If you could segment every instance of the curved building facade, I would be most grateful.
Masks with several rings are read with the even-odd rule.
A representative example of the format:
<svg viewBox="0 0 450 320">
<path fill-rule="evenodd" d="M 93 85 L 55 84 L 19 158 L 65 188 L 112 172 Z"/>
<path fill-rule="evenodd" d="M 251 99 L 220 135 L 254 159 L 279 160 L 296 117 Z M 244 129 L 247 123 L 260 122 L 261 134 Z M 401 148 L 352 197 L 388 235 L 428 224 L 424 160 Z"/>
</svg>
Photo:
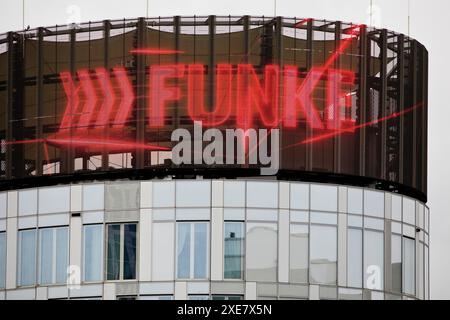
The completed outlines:
<svg viewBox="0 0 450 320">
<path fill-rule="evenodd" d="M 336 21 L 274 17 L 178 17 L 107 21 L 0 34 L 0 299 L 429 299 L 429 211 L 427 207 L 427 51 L 418 41 L 394 32 Z"/>
</svg>

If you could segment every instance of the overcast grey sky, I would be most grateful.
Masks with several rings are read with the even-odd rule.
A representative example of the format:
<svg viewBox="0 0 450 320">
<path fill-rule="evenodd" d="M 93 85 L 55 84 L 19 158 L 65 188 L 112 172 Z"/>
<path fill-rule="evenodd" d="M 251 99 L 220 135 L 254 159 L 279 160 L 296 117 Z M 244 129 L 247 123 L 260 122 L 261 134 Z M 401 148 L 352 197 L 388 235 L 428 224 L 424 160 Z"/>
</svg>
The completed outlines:
<svg viewBox="0 0 450 320">
<path fill-rule="evenodd" d="M 450 51 L 449 30 L 447 21 L 450 4 L 450 0 L 411 0 L 411 23 L 410 34 L 425 45 L 429 51 L 430 66 L 429 75 L 429 154 L 428 198 L 431 211 L 431 294 L 433 299 L 450 299 L 450 251 L 448 247 L 450 243 L 450 168 L 449 164 L 450 152 L 450 138 L 449 134 L 450 112 L 447 101 L 450 90 L 450 83 L 446 76 L 450 74 L 450 67 L 448 55 Z M 83 21 L 146 16 L 147 0 L 25 0 L 25 26 L 38 27 L 65 23 L 77 16 Z M 274 14 L 274 0 L 269 0 L 149 0 L 149 16 L 196 15 L 239 15 L 244 14 L 269 16 Z M 321 18 L 359 23 L 369 23 L 369 0 L 277 0 L 276 15 Z M 375 7 L 372 21 L 374 25 L 408 34 L 407 12 L 408 0 L 372 0 Z M 0 33 L 8 31 L 22 29 L 22 0 L 0 0 Z"/>
</svg>

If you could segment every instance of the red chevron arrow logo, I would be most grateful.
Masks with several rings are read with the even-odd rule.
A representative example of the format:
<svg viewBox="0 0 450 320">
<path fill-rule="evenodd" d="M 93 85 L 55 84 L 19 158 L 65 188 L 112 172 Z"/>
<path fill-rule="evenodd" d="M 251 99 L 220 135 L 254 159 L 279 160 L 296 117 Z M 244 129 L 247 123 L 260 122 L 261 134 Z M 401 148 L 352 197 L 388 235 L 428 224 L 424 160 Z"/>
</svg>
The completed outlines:
<svg viewBox="0 0 450 320">
<path fill-rule="evenodd" d="M 93 76 L 88 70 L 84 69 L 77 72 L 78 80 L 78 84 L 76 84 L 70 72 L 61 72 L 60 77 L 67 99 L 66 109 L 61 122 L 59 133 L 67 132 L 71 128 L 78 132 L 86 131 L 91 125 L 95 125 L 95 129 L 104 129 L 111 124 L 113 128 L 118 129 L 123 128 L 127 120 L 130 115 L 135 98 L 134 92 L 125 68 L 121 67 L 117 67 L 113 69 L 114 78 L 120 91 L 120 97 L 116 96 L 109 72 L 104 68 L 97 68 Z M 99 94 L 101 94 L 101 104 L 98 108 Z M 120 100 L 119 106 L 115 108 L 116 100 Z"/>
</svg>

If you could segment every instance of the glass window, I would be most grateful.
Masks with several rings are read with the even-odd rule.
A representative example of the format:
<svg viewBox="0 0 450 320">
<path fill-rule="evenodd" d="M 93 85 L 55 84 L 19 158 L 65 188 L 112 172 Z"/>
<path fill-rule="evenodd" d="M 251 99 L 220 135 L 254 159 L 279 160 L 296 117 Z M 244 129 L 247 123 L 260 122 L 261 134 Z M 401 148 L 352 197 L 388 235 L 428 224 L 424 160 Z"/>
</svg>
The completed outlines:
<svg viewBox="0 0 450 320">
<path fill-rule="evenodd" d="M 336 285 L 337 256 L 337 228 L 333 226 L 327 226 L 311 225 L 310 230 L 310 282 L 315 284 Z"/>
<path fill-rule="evenodd" d="M 403 198 L 403 222 L 413 225 L 415 225 L 415 201 L 411 199 L 404 197 Z"/>
<path fill-rule="evenodd" d="M 348 188 L 348 202 L 347 200 L 348 206 L 348 213 L 357 214 L 362 214 L 363 204 L 363 190 L 361 189 Z"/>
<path fill-rule="evenodd" d="M 27 190 L 19 191 L 19 204 L 18 202 L 19 208 L 18 206 L 19 215 L 29 215 L 36 214 L 37 212 L 37 189 L 29 189 L 31 190 Z"/>
<path fill-rule="evenodd" d="M 103 183 L 98 185 L 84 185 L 83 188 L 83 210 L 103 210 L 104 208 L 104 187 Z"/>
<path fill-rule="evenodd" d="M 210 191 L 210 181 L 176 181 L 176 207 L 209 207 L 211 198 Z"/>
<path fill-rule="evenodd" d="M 19 231 L 19 242 L 18 246 L 19 250 L 18 257 L 18 272 L 17 276 L 18 286 L 27 286 L 34 285 L 36 280 L 36 233 L 36 229 L 31 229 L 29 230 L 23 230 Z"/>
<path fill-rule="evenodd" d="M 244 255 L 244 222 L 225 222 L 224 227 L 225 234 L 224 237 L 224 279 L 243 279 Z"/>
<path fill-rule="evenodd" d="M 332 186 L 318 185 L 311 185 L 311 210 L 327 211 L 336 212 L 337 210 L 337 187 Z"/>
<path fill-rule="evenodd" d="M 245 182 L 241 181 L 225 181 L 224 184 L 224 206 L 229 207 L 245 207 L 245 199 L 246 195 L 245 190 Z"/>
<path fill-rule="evenodd" d="M 59 227 L 57 228 L 47 228 L 39 229 L 39 284 L 45 284 L 66 283 L 67 279 L 68 255 L 69 251 L 68 249 L 69 245 L 68 240 L 68 227 Z"/>
<path fill-rule="evenodd" d="M 7 193 L 0 193 L 0 219 L 2 218 L 6 218 L 7 214 Z"/>
<path fill-rule="evenodd" d="M 347 276 L 348 286 L 351 287 L 362 288 L 362 265 L 363 261 L 362 240 L 362 229 L 348 228 L 348 242 L 347 271 Z"/>
<path fill-rule="evenodd" d="M 128 210 L 137 209 L 139 206 L 139 196 L 140 198 L 139 190 L 140 184 L 135 182 L 129 182 L 125 183 L 107 184 L 105 189 L 106 195 L 105 199 L 106 201 L 106 210 Z"/>
<path fill-rule="evenodd" d="M 153 203 L 153 207 L 159 208 L 166 207 L 175 207 L 175 181 L 159 181 L 153 182 L 152 191 L 153 196 L 152 199 Z"/>
<path fill-rule="evenodd" d="M 107 280 L 121 280 L 136 279 L 136 240 L 137 224 L 111 224 L 107 226 Z"/>
<path fill-rule="evenodd" d="M 392 234 L 391 239 L 391 265 L 392 281 L 391 288 L 392 286 L 392 291 L 397 293 L 401 293 L 402 281 L 402 247 L 401 249 L 402 243 L 401 236 L 397 234 Z"/>
<path fill-rule="evenodd" d="M 298 184 L 292 183 L 290 186 L 290 209 L 308 210 L 309 208 L 309 185 L 307 184 Z"/>
<path fill-rule="evenodd" d="M 311 212 L 310 219 L 311 219 L 311 223 L 326 224 L 337 224 L 337 214 L 335 213 L 329 213 L 315 212 Z"/>
<path fill-rule="evenodd" d="M 202 222 L 198 222 L 194 223 L 177 223 L 177 278 L 182 279 L 203 279 L 208 277 L 208 252 L 209 248 L 208 223 Z"/>
<path fill-rule="evenodd" d="M 392 195 L 391 214 L 392 220 L 398 221 L 402 221 L 402 197 L 400 196 Z"/>
<path fill-rule="evenodd" d="M 365 288 L 375 290 L 383 290 L 384 278 L 384 233 L 379 231 L 365 230 L 364 233 L 364 282 Z"/>
<path fill-rule="evenodd" d="M 70 187 L 53 187 L 51 188 L 47 188 L 39 189 L 39 213 L 61 213 L 70 211 Z"/>
<path fill-rule="evenodd" d="M 1 231 L 0 236 L 0 287 L 1 289 L 5 288 L 6 267 L 6 233 Z"/>
<path fill-rule="evenodd" d="M 308 253 L 309 249 L 308 244 L 308 225 L 290 224 L 290 248 L 289 246 L 290 253 L 290 282 L 297 283 L 308 283 Z"/>
<path fill-rule="evenodd" d="M 96 225 L 85 225 L 83 235 L 84 235 L 83 242 L 83 277 L 84 281 L 101 281 L 103 277 L 102 278 L 103 262 L 103 225 L 100 224 Z"/>
<path fill-rule="evenodd" d="M 403 283 L 404 293 L 414 295 L 415 293 L 415 240 L 407 237 L 403 237 L 403 259 L 404 263 L 403 276 Z"/>
<path fill-rule="evenodd" d="M 382 192 L 378 192 L 365 190 L 364 193 L 364 214 L 366 215 L 384 218 L 384 204 L 385 206 L 384 193 Z"/>
<path fill-rule="evenodd" d="M 268 208 L 278 208 L 278 183 L 272 182 L 247 182 L 247 207 Z"/>
<path fill-rule="evenodd" d="M 246 280 L 251 281 L 276 281 L 277 277 L 277 256 L 278 252 L 277 247 L 278 242 L 277 235 L 277 224 L 267 223 L 247 223 L 246 246 Z"/>
</svg>

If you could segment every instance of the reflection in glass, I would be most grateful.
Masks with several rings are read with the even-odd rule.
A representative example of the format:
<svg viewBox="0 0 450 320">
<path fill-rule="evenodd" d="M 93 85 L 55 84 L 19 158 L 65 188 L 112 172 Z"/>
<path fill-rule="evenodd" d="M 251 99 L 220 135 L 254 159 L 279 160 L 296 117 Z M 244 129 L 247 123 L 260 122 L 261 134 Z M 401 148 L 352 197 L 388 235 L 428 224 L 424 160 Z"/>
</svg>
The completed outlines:
<svg viewBox="0 0 450 320">
<path fill-rule="evenodd" d="M 35 284 L 36 274 L 36 229 L 26 230 L 19 231 L 19 244 L 18 283 L 19 286 L 27 286 Z"/>
<path fill-rule="evenodd" d="M 391 239 L 391 264 L 392 282 L 391 287 L 393 292 L 401 293 L 402 279 L 402 256 L 401 249 L 402 243 L 401 236 L 396 234 L 392 234 Z"/>
<path fill-rule="evenodd" d="M 125 224 L 124 227 L 124 264 L 123 279 L 136 279 L 136 224 Z"/>
<path fill-rule="evenodd" d="M 415 295 L 415 240 L 407 237 L 403 237 L 403 256 L 404 266 L 403 283 L 404 293 Z"/>
<path fill-rule="evenodd" d="M 107 232 L 107 280 L 116 280 L 120 279 L 120 225 L 116 224 L 114 225 L 108 225 Z"/>
<path fill-rule="evenodd" d="M 244 222 L 225 222 L 224 253 L 224 279 L 243 279 L 244 245 Z"/>
<path fill-rule="evenodd" d="M 291 224 L 290 229 L 290 282 L 297 283 L 307 283 L 308 281 L 308 225 L 301 225 Z"/>
<path fill-rule="evenodd" d="M 200 279 L 207 277 L 207 223 L 195 223 L 194 226 L 194 269 L 194 279 Z"/>
<path fill-rule="evenodd" d="M 277 225 L 273 223 L 247 223 L 246 248 L 246 269 L 247 267 L 246 276 L 247 274 L 246 280 L 251 281 L 276 281 L 277 277 L 277 256 L 278 252 L 277 247 Z"/>
<path fill-rule="evenodd" d="M 137 224 L 112 224 L 108 225 L 107 238 L 107 280 L 136 279 L 136 240 Z"/>
<path fill-rule="evenodd" d="M 348 270 L 347 279 L 349 287 L 353 287 L 362 288 L 362 262 L 363 258 L 362 245 L 362 230 L 360 229 L 348 228 L 348 258 L 347 264 Z"/>
<path fill-rule="evenodd" d="M 56 228 L 55 232 L 56 240 L 56 246 L 55 244 L 56 253 L 55 251 L 56 259 L 55 257 L 56 263 L 56 283 L 67 283 L 67 271 L 69 259 L 69 239 L 68 228 L 66 227 L 64 228 Z"/>
<path fill-rule="evenodd" d="M 336 285 L 337 255 L 337 228 L 333 226 L 329 226 L 311 225 L 310 230 L 310 282 L 316 284 Z"/>
<path fill-rule="evenodd" d="M 83 269 L 84 273 L 84 281 L 102 281 L 102 272 L 103 250 L 103 225 L 85 225 L 84 228 L 84 251 L 83 249 L 84 256 L 84 265 Z"/>
<path fill-rule="evenodd" d="M 197 223 L 178 223 L 177 248 L 177 277 L 181 279 L 203 279 L 208 277 L 208 224 L 201 222 Z"/>
<path fill-rule="evenodd" d="M 178 226 L 178 235 L 177 240 L 178 238 L 177 249 L 177 277 L 182 279 L 185 278 L 189 278 L 190 274 L 190 224 L 186 223 L 179 223 Z"/>
<path fill-rule="evenodd" d="M 364 233 L 364 287 L 368 289 L 377 290 L 382 290 L 384 285 L 384 233 L 379 231 L 365 230 Z"/>
</svg>

